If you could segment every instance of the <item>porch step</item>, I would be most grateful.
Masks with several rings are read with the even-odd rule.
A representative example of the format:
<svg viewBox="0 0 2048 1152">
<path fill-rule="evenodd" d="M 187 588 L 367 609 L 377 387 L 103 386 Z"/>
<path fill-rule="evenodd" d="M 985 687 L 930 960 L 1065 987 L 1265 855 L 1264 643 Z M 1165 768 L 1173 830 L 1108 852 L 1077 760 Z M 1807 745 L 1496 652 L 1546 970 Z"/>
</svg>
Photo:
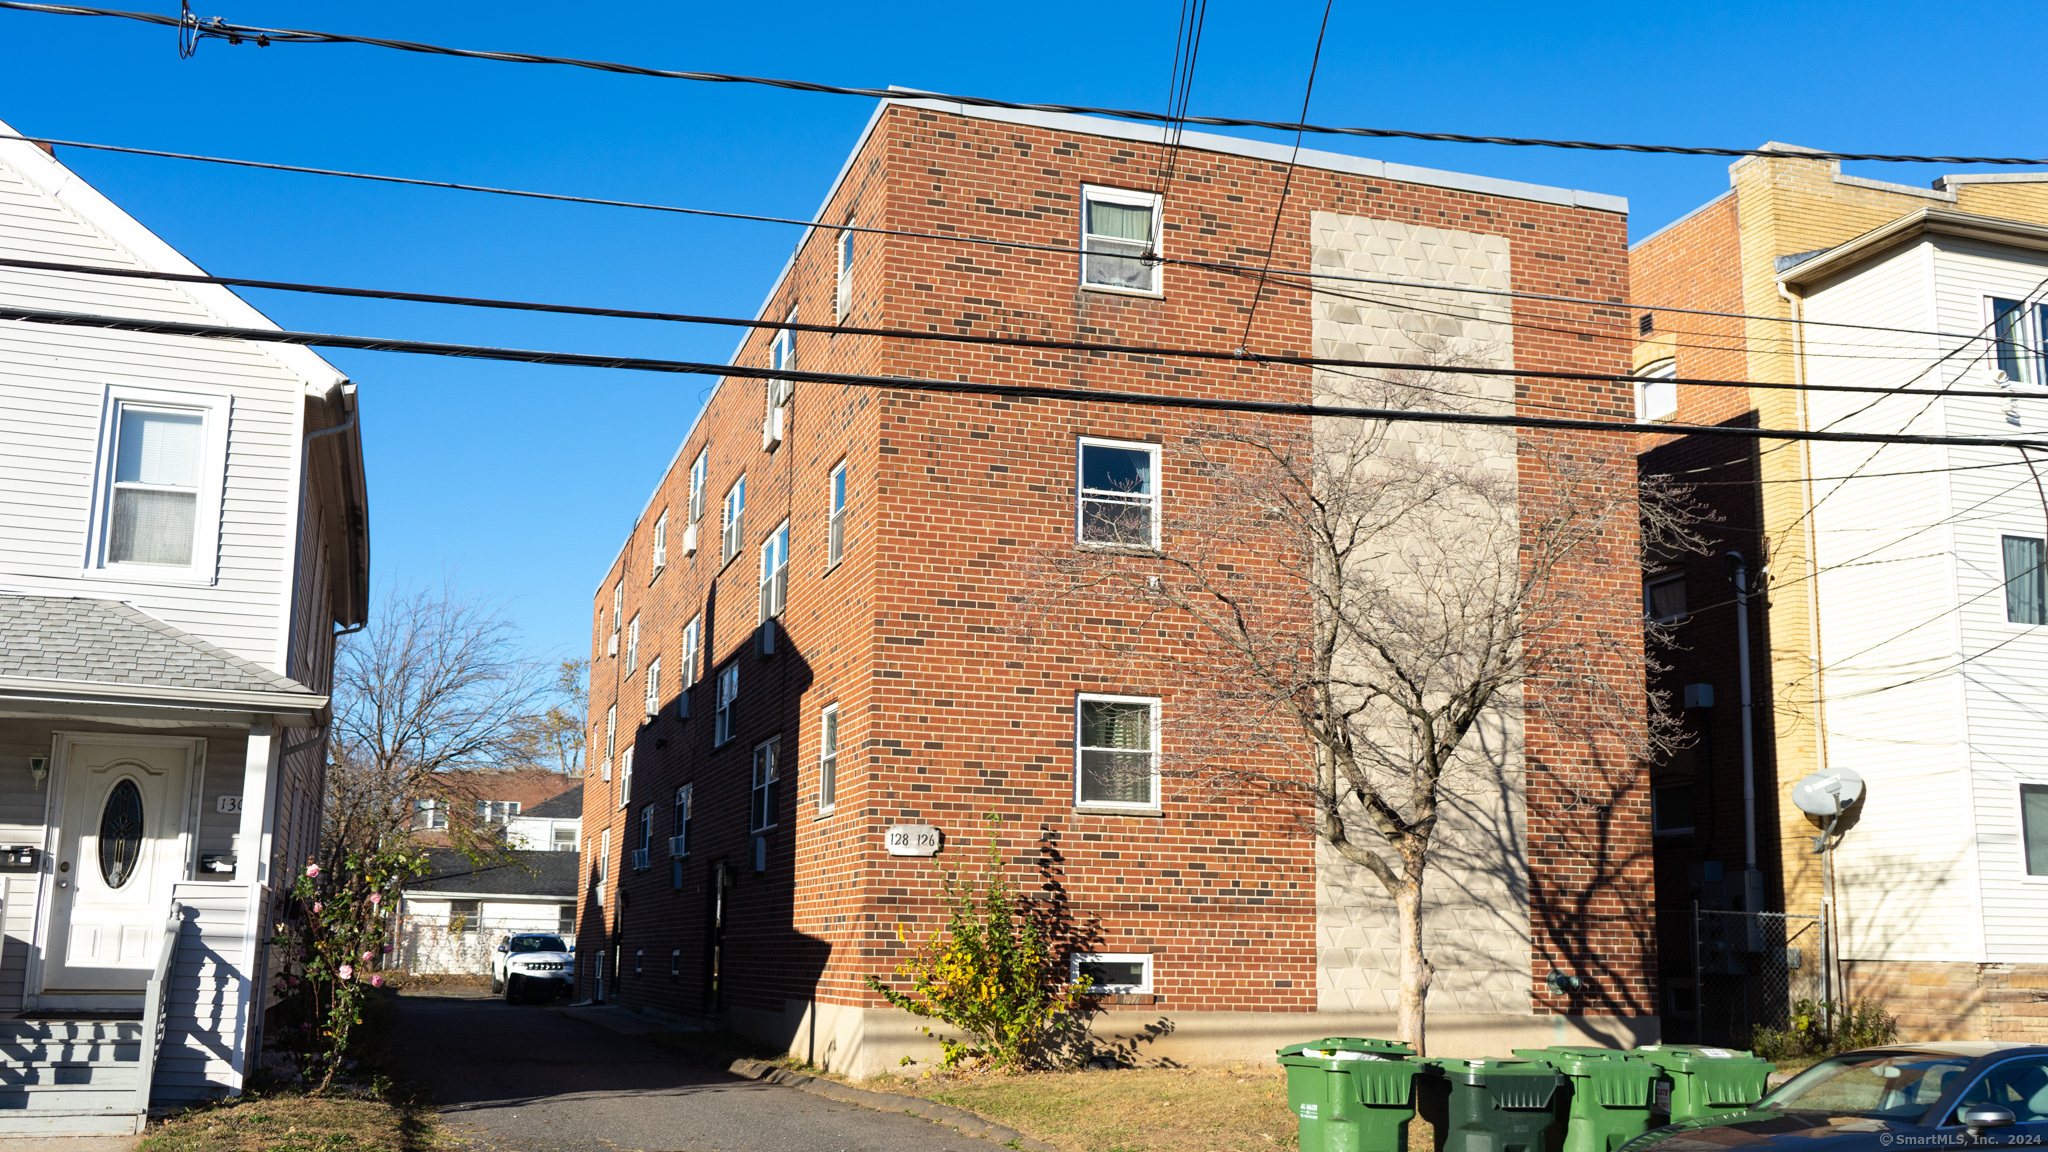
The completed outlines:
<svg viewBox="0 0 2048 1152">
<path fill-rule="evenodd" d="M 144 1118 L 135 1101 L 142 1040 L 141 1021 L 115 1013 L 48 1014 L 0 1020 L 0 1135 L 124 1135 L 137 1133 Z"/>
<path fill-rule="evenodd" d="M 132 1111 L 0 1111 L 0 1137 L 36 1136 L 47 1137 L 74 1136 L 103 1136 L 140 1135 L 146 1120 L 146 1114 Z"/>
</svg>

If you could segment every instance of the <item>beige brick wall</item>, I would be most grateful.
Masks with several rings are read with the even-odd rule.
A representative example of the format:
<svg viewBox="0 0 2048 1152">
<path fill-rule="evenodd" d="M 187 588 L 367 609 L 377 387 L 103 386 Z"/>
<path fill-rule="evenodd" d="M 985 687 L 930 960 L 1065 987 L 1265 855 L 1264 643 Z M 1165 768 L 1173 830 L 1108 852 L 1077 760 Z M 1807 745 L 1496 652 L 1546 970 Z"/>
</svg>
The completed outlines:
<svg viewBox="0 0 2048 1152">
<path fill-rule="evenodd" d="M 1845 962 L 1845 987 L 1851 999 L 1877 999 L 1896 1017 L 1901 1041 L 1979 1040 L 2048 1044 L 2048 964 L 1998 964 L 1852 961 Z"/>
</svg>

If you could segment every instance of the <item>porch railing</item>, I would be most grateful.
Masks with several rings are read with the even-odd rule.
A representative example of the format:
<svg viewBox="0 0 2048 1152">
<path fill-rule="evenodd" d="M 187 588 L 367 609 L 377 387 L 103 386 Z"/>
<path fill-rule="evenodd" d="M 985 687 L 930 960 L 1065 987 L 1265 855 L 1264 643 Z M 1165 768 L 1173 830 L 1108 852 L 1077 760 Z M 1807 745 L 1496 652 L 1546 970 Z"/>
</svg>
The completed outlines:
<svg viewBox="0 0 2048 1152">
<path fill-rule="evenodd" d="M 169 1001 L 183 924 L 183 906 L 174 901 L 160 940 L 152 974 L 146 986 L 135 1095 L 135 1110 L 146 1114 L 150 1107 L 155 1065 L 169 1025 Z"/>
</svg>

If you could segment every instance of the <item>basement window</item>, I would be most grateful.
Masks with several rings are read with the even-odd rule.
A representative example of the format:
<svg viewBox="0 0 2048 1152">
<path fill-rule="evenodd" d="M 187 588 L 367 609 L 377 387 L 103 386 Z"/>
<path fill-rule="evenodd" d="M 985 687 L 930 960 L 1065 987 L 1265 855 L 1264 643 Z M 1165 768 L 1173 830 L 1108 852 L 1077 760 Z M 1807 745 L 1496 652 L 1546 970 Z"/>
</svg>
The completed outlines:
<svg viewBox="0 0 2048 1152">
<path fill-rule="evenodd" d="M 1159 294 L 1160 197 L 1152 193 L 1100 187 L 1083 186 L 1082 285 L 1086 288 L 1146 294 Z"/>
<path fill-rule="evenodd" d="M 1148 954 L 1075 953 L 1070 956 L 1070 981 L 1077 982 L 1085 976 L 1091 980 L 1090 992 L 1108 994 L 1140 994 L 1152 992 L 1152 956 Z"/>
</svg>

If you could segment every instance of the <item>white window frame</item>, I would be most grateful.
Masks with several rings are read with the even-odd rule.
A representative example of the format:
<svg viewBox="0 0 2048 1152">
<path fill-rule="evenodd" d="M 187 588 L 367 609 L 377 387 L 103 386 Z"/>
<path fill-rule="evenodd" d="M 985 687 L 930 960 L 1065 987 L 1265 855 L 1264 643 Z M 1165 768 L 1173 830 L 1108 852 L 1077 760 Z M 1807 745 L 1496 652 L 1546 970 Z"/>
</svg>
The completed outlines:
<svg viewBox="0 0 2048 1152">
<path fill-rule="evenodd" d="M 660 684 L 661 666 L 661 658 L 657 656 L 650 661 L 645 677 L 644 706 L 646 715 L 650 717 L 657 716 L 661 710 Z"/>
<path fill-rule="evenodd" d="M 845 533 L 844 528 L 847 507 L 850 502 L 850 481 L 849 462 L 843 459 L 828 474 L 828 513 L 826 571 L 831 571 L 843 561 L 845 547 Z"/>
<path fill-rule="evenodd" d="M 602 907 L 606 902 L 606 889 L 610 876 L 609 865 L 611 846 L 611 830 L 608 826 L 601 833 L 599 856 L 595 866 L 596 880 L 595 885 L 598 903 Z"/>
<path fill-rule="evenodd" d="M 1675 381 L 1676 374 L 1675 358 L 1668 357 L 1645 366 L 1634 374 L 1640 378 L 1634 383 L 1636 422 L 1641 423 L 1661 422 L 1675 419 L 1678 410 L 1679 400 L 1676 382 L 1665 385 L 1664 381 Z M 1668 405 L 1664 402 L 1668 389 Z"/>
<path fill-rule="evenodd" d="M 608 705 L 605 729 L 605 758 L 603 764 L 602 780 L 610 781 L 612 761 L 616 751 L 617 704 Z"/>
<path fill-rule="evenodd" d="M 768 343 L 769 370 L 777 372 L 792 369 L 794 355 L 793 330 L 785 327 L 777 330 Z M 788 403 L 793 393 L 793 382 L 784 377 L 770 377 L 765 382 L 766 410 L 770 412 L 774 409 Z M 783 321 L 788 325 L 797 322 L 797 311 L 793 307 Z"/>
<path fill-rule="evenodd" d="M 2048 777 L 2030 777 L 2015 779 L 2012 795 L 2015 801 L 2014 819 L 2015 841 L 2017 852 L 2017 870 L 2020 880 L 2028 885 L 2048 886 L 2048 875 L 2039 875 L 2028 872 L 2026 835 L 2027 831 L 2025 811 L 2025 789 L 2029 787 L 2048 789 Z"/>
<path fill-rule="evenodd" d="M 1105 984 L 1092 986 L 1090 992 L 1105 994 L 1149 994 L 1153 992 L 1154 982 L 1154 956 L 1149 953 L 1123 953 L 1077 952 L 1069 954 L 1069 983 L 1078 981 L 1083 963 L 1095 962 L 1126 963 L 1136 962 L 1142 965 L 1143 977 L 1141 983 L 1134 985 Z"/>
<path fill-rule="evenodd" d="M 836 702 L 821 708 L 819 729 L 820 755 L 818 772 L 819 786 L 817 810 L 820 815 L 831 813 L 836 808 L 837 768 L 839 741 L 839 707 Z"/>
<path fill-rule="evenodd" d="M 1162 273 L 1163 263 L 1156 258 L 1162 255 L 1163 221 L 1163 199 L 1158 193 L 1095 185 L 1084 184 L 1077 226 L 1082 254 L 1079 258 L 1078 274 L 1081 289 L 1090 291 L 1157 298 L 1163 296 Z M 1149 266 L 1151 287 L 1142 289 L 1092 283 L 1088 280 L 1088 203 L 1099 202 L 1151 208 L 1152 217 L 1152 234 L 1149 241 L 1150 253 L 1155 259 Z"/>
<path fill-rule="evenodd" d="M 623 810 L 629 806 L 631 798 L 635 748 L 629 747 L 621 752 L 619 759 L 619 807 Z"/>
<path fill-rule="evenodd" d="M 640 850 L 651 855 L 651 850 L 654 842 L 653 831 L 655 804 L 643 805 L 640 815 Z"/>
<path fill-rule="evenodd" d="M 789 540 L 789 522 L 785 520 L 765 538 L 760 547 L 758 622 L 779 618 L 786 607 Z"/>
<path fill-rule="evenodd" d="M 653 528 L 653 536 L 651 554 L 651 570 L 649 578 L 650 583 L 660 575 L 666 565 L 668 512 L 665 508 L 657 519 Z"/>
<path fill-rule="evenodd" d="M 1077 438 L 1074 476 L 1075 482 L 1074 529 L 1076 543 L 1083 547 L 1128 550 L 1138 546 L 1157 552 L 1160 546 L 1163 499 L 1163 451 L 1161 445 L 1146 441 L 1125 441 L 1099 437 L 1083 436 Z M 1084 538 L 1084 506 L 1091 490 L 1084 488 L 1086 451 L 1090 446 L 1126 450 L 1143 450 L 1151 456 L 1150 468 L 1154 492 L 1150 496 L 1151 514 L 1149 543 L 1141 546 L 1118 542 L 1090 541 Z M 1128 498 L 1128 494 L 1102 492 L 1102 496 L 1121 496 Z"/>
<path fill-rule="evenodd" d="M 1073 759 L 1073 802 L 1077 809 L 1111 811 L 1156 812 L 1161 811 L 1161 743 L 1163 707 L 1159 697 L 1114 695 L 1097 693 L 1077 693 L 1074 699 L 1072 737 Z M 1084 753 L 1088 750 L 1082 743 L 1082 706 L 1083 702 L 1099 702 L 1149 705 L 1151 712 L 1151 768 L 1150 801 L 1145 803 L 1082 799 Z"/>
<path fill-rule="evenodd" d="M 749 833 L 755 835 L 774 829 L 779 825 L 780 763 L 780 737 L 775 737 L 756 745 L 750 763 L 750 810 Z M 766 776 L 762 775 L 764 758 L 766 763 Z M 757 812 L 761 814 L 761 820 L 755 818 Z"/>
<path fill-rule="evenodd" d="M 1689 601 L 1686 608 L 1675 614 L 1667 616 L 1652 616 L 1653 589 L 1676 583 L 1682 585 L 1686 582 L 1687 576 L 1682 570 L 1655 574 L 1643 580 L 1643 597 L 1644 615 L 1661 624 L 1671 624 L 1683 622 L 1690 616 Z"/>
<path fill-rule="evenodd" d="M 640 633 L 640 614 L 636 612 L 628 624 L 626 635 L 625 661 L 624 668 L 629 673 L 638 667 L 638 648 Z"/>
<path fill-rule="evenodd" d="M 677 788 L 672 809 L 673 831 L 670 840 L 671 856 L 675 858 L 688 857 L 690 850 L 690 828 L 693 818 L 694 796 L 693 783 L 687 783 Z M 680 846 L 681 852 L 675 851 Z"/>
<path fill-rule="evenodd" d="M 161 584 L 213 584 L 217 581 L 228 437 L 232 414 L 232 398 L 226 394 L 108 385 L 104 397 L 95 464 L 95 496 L 81 572 L 84 577 Z M 177 411 L 201 416 L 202 438 L 195 496 L 191 561 L 185 566 L 110 561 L 108 544 L 112 525 L 120 417 L 125 408 Z"/>
<path fill-rule="evenodd" d="M 679 688 L 686 691 L 694 686 L 698 679 L 698 672 L 701 656 L 701 641 L 702 613 L 698 612 L 685 626 L 682 633 L 682 653 L 680 670 L 681 682 Z"/>
<path fill-rule="evenodd" d="M 691 524 L 697 524 L 702 520 L 705 510 L 708 469 L 708 448 L 700 449 L 692 464 L 690 472 L 689 505 L 689 520 Z"/>
<path fill-rule="evenodd" d="M 739 661 L 733 660 L 717 673 L 713 744 L 714 748 L 722 746 L 734 738 L 734 718 L 737 693 Z"/>
<path fill-rule="evenodd" d="M 414 807 L 414 829 L 419 830 L 439 830 L 448 828 L 448 805 L 446 800 L 430 798 L 416 800 Z"/>
<path fill-rule="evenodd" d="M 2015 366 L 2032 379 L 2007 377 L 2008 386 L 2037 393 L 2048 387 L 2048 350 L 2042 344 L 2048 337 L 2048 306 L 2031 300 L 2031 293 L 2021 292 L 2017 300 L 2010 296 L 1983 296 L 1983 330 L 1990 338 L 1989 352 L 1984 358 L 1984 373 L 1995 381 L 1999 373 L 2003 371 L 2001 346 L 2009 342 L 2003 338 L 1998 327 L 1998 305 L 2001 301 L 2020 304 L 2022 316 L 2017 337 L 2009 343 L 2016 345 Z"/>
<path fill-rule="evenodd" d="M 479 824 L 505 824 L 510 819 L 519 816 L 521 805 L 519 801 L 505 801 L 475 800 Z"/>
<path fill-rule="evenodd" d="M 721 565 L 728 563 L 743 550 L 743 542 L 746 478 L 743 472 L 730 486 L 722 500 L 721 519 Z"/>
<path fill-rule="evenodd" d="M 835 245 L 836 266 L 835 279 L 834 314 L 835 322 L 843 324 L 852 313 L 852 292 L 851 267 L 853 260 L 853 244 L 857 233 L 849 227 L 841 229 Z"/>
</svg>

